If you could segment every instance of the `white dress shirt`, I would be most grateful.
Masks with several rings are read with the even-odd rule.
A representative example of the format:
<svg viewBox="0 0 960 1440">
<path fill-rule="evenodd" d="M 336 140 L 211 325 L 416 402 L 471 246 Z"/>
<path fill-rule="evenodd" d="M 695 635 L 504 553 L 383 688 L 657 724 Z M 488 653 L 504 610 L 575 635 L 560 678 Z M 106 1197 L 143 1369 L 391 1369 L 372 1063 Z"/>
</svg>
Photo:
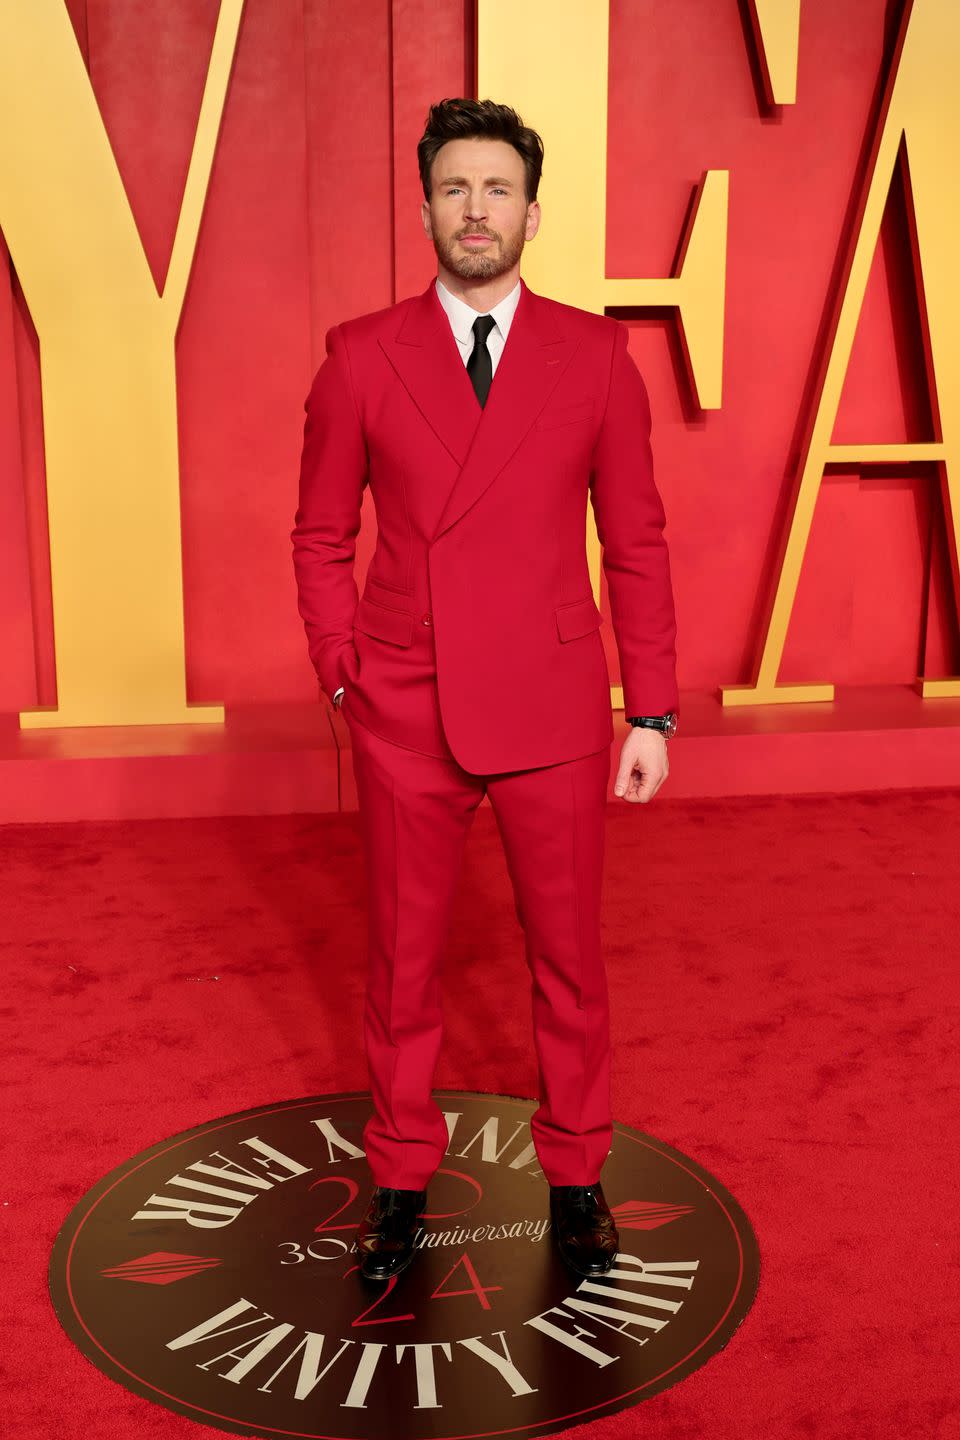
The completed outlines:
<svg viewBox="0 0 960 1440">
<path fill-rule="evenodd" d="M 492 315 L 496 321 L 487 338 L 487 346 L 491 359 L 492 371 L 494 375 L 502 354 L 511 323 L 520 298 L 521 288 L 519 278 L 512 291 L 488 311 L 479 312 L 451 292 L 437 277 L 435 283 L 439 300 L 447 315 L 465 367 L 476 342 L 472 327 L 477 315 L 482 313 Z M 338 698 L 344 691 L 342 684 L 334 693 L 333 699 L 335 706 Z"/>
<path fill-rule="evenodd" d="M 448 289 L 437 276 L 435 283 L 438 297 L 447 315 L 465 366 L 468 361 L 474 345 L 473 325 L 479 313 L 490 314 L 496 322 L 487 338 L 487 347 L 491 357 L 492 372 L 495 373 L 520 296 L 521 287 L 519 279 L 511 292 L 488 311 L 478 312 Z"/>
</svg>

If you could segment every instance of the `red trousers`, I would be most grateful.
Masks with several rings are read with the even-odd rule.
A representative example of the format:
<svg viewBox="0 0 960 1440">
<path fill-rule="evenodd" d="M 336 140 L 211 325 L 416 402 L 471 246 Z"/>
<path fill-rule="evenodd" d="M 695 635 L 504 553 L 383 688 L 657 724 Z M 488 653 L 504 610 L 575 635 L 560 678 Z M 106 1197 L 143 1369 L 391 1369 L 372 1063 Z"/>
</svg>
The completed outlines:
<svg viewBox="0 0 960 1440">
<path fill-rule="evenodd" d="M 488 775 L 468 773 L 455 761 L 404 748 L 376 734 L 351 716 L 348 690 L 342 708 L 350 729 L 368 885 L 368 967 L 363 1034 L 374 1110 L 363 1132 L 367 1159 L 376 1185 L 424 1189 L 446 1153 L 448 1137 L 443 1114 L 430 1093 L 442 1038 L 440 974 L 464 844 L 478 803 L 488 793 L 503 845 L 525 943 L 531 986 L 533 1033 L 539 1069 L 539 1105 L 530 1122 L 538 1160 L 549 1184 L 596 1183 L 611 1145 L 609 1011 L 606 977 L 600 943 L 600 902 L 610 748 L 556 765 Z"/>
</svg>

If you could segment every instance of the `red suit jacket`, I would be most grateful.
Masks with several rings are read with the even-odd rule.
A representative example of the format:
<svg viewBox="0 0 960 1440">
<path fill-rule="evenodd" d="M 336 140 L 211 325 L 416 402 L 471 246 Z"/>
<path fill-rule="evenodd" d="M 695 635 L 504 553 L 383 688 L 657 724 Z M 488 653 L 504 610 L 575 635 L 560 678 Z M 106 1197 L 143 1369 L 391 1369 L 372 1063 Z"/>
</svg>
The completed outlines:
<svg viewBox="0 0 960 1440">
<path fill-rule="evenodd" d="M 614 738 L 608 674 L 586 555 L 587 500 L 592 501 L 620 661 L 626 716 L 677 710 L 675 616 L 662 503 L 653 478 L 647 391 L 627 348 L 628 332 L 622 322 L 548 299 L 521 282 L 521 294 L 484 408 L 480 407 L 432 278 L 422 294 L 332 327 L 326 335 L 327 354 L 307 394 L 298 509 L 292 536 L 299 605 L 313 664 L 328 696 L 344 685 L 343 712 L 396 744 L 457 760 L 466 771 L 481 774 L 553 764 L 595 752 Z M 374 499 L 378 534 L 361 596 L 354 577 L 355 543 L 366 484 Z"/>
</svg>

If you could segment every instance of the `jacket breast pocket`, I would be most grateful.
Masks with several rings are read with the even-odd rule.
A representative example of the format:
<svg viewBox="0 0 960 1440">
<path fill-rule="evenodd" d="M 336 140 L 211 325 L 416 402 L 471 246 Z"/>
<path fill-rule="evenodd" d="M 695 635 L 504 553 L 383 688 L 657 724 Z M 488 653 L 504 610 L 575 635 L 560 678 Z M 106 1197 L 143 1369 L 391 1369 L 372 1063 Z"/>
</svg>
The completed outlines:
<svg viewBox="0 0 960 1440">
<path fill-rule="evenodd" d="M 599 629 L 602 622 L 602 614 L 592 595 L 582 599 L 556 607 L 556 617 L 560 641 L 565 642 Z"/>
<path fill-rule="evenodd" d="M 542 430 L 555 428 L 578 421 L 585 421 L 590 419 L 596 414 L 596 403 L 592 398 L 572 405 L 554 406 L 544 410 L 537 419 L 535 428 Z"/>
<path fill-rule="evenodd" d="M 370 636 L 400 646 L 409 646 L 412 641 L 413 617 L 411 613 L 386 606 L 364 595 L 359 600 L 353 622 L 355 628 Z"/>
</svg>

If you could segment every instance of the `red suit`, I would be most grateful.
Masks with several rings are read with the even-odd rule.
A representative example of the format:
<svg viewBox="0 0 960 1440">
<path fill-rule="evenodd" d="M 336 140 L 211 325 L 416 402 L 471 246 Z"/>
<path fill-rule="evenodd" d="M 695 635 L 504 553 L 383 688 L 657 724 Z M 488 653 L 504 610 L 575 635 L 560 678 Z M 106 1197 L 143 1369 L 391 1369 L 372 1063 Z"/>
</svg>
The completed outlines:
<svg viewBox="0 0 960 1440">
<path fill-rule="evenodd" d="M 328 696 L 344 685 L 343 713 L 350 727 L 368 871 L 369 959 L 365 1036 L 375 1110 L 365 1132 L 368 1159 L 377 1184 L 422 1189 L 447 1147 L 446 1125 L 429 1091 L 441 1037 L 438 977 L 462 847 L 475 807 L 487 792 L 500 829 L 526 942 L 542 1091 L 532 1130 L 543 1172 L 554 1185 L 596 1181 L 611 1137 L 607 995 L 599 939 L 603 828 L 613 729 L 608 676 L 584 545 L 589 495 L 601 543 L 627 716 L 677 710 L 674 608 L 662 504 L 652 476 L 647 395 L 620 322 L 539 296 L 524 283 L 486 403 L 481 409 L 432 279 L 422 294 L 329 329 L 325 359 L 308 394 L 293 558 L 311 659 Z M 352 572 L 363 487 L 370 483 L 379 534 L 361 597 Z"/>
</svg>

